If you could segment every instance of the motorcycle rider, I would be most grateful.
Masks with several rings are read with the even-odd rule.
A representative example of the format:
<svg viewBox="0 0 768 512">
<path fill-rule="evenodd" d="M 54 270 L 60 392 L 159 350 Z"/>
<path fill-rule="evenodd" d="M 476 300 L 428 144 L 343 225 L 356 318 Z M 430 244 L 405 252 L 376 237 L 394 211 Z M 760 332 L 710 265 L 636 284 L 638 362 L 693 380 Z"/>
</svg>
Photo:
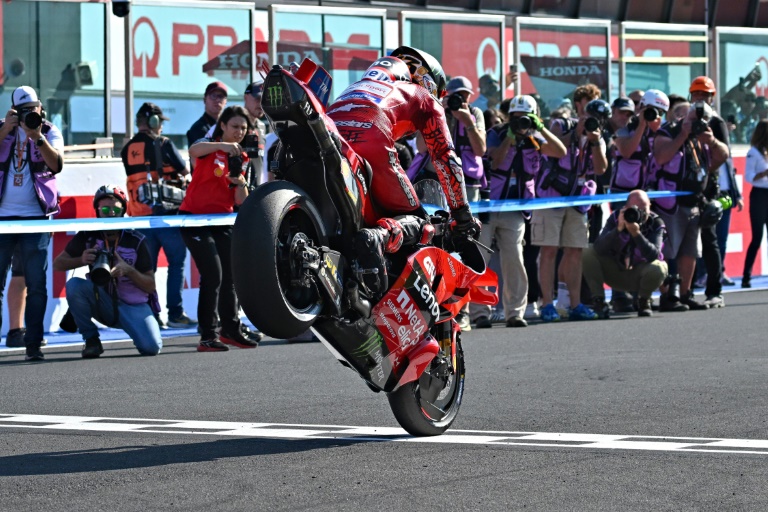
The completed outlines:
<svg viewBox="0 0 768 512">
<path fill-rule="evenodd" d="M 402 45 L 390 55 L 380 58 L 371 65 L 360 80 L 347 87 L 327 111 L 340 133 L 356 153 L 368 161 L 372 170 L 370 196 L 380 217 L 376 227 L 362 229 L 356 235 L 355 246 L 363 282 L 372 297 L 378 298 L 388 287 L 385 253 L 396 253 L 401 247 L 429 241 L 431 231 L 423 228 L 427 222 L 418 215 L 422 212 L 415 191 L 399 161 L 394 141 L 417 131 L 421 133 L 447 199 L 453 220 L 452 230 L 463 238 L 479 234 L 481 224 L 472 216 L 468 203 L 461 163 L 456 155 L 440 98 L 445 95 L 446 79 L 440 63 L 426 52 Z"/>
</svg>

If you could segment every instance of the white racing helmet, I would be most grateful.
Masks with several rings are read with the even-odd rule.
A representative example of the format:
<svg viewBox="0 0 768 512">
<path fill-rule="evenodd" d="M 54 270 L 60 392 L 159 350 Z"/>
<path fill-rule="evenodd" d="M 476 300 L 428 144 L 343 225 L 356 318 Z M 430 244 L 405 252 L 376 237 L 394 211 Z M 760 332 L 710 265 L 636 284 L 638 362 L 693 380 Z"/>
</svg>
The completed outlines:
<svg viewBox="0 0 768 512">
<path fill-rule="evenodd" d="M 537 110 L 537 104 L 534 98 L 528 95 L 518 95 L 511 100 L 508 112 L 511 113 L 519 112 L 526 113 L 531 113 L 536 114 Z"/>
<path fill-rule="evenodd" d="M 660 109 L 664 112 L 668 111 L 670 104 L 668 96 L 663 92 L 657 89 L 649 89 L 644 94 L 639 103 L 639 107 L 650 106 Z"/>
</svg>

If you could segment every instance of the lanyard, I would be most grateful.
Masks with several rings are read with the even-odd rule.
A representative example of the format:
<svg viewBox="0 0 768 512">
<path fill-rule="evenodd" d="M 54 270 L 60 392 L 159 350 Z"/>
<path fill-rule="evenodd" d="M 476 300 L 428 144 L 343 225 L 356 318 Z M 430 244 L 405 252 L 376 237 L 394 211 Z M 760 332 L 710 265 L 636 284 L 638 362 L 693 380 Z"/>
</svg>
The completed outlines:
<svg viewBox="0 0 768 512">
<path fill-rule="evenodd" d="M 26 151 L 29 140 L 25 135 L 25 137 L 22 144 L 19 140 L 17 135 L 15 143 L 14 154 L 15 162 L 14 162 L 16 170 L 15 172 L 19 173 L 23 172 L 23 170 L 27 162 L 24 158 L 25 151 Z"/>
</svg>

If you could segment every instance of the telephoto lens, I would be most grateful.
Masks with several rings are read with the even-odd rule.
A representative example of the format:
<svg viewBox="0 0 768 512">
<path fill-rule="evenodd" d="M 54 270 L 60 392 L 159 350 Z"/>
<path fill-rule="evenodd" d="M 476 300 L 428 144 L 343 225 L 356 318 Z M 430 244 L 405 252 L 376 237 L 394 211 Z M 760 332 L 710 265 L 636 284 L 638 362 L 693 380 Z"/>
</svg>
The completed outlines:
<svg viewBox="0 0 768 512">
<path fill-rule="evenodd" d="M 99 286 L 106 286 L 109 282 L 111 278 L 110 254 L 106 251 L 102 250 L 96 253 L 96 258 L 93 263 L 90 273 L 90 278 L 93 283 Z"/>
<path fill-rule="evenodd" d="M 596 118 L 590 117 L 585 120 L 584 124 L 585 130 L 589 132 L 593 132 L 599 129 L 600 124 L 598 120 Z"/>
<path fill-rule="evenodd" d="M 21 112 L 19 117 L 21 122 L 29 128 L 33 130 L 37 129 L 42 123 L 42 116 L 35 111 L 29 111 L 25 112 Z"/>
<path fill-rule="evenodd" d="M 625 222 L 632 223 L 639 223 L 641 216 L 641 212 L 637 206 L 628 206 L 624 211 L 624 218 Z"/>
<path fill-rule="evenodd" d="M 446 103 L 449 110 L 454 111 L 460 110 L 464 102 L 463 96 L 459 92 L 455 92 L 448 97 Z"/>
<path fill-rule="evenodd" d="M 529 130 L 532 126 L 532 121 L 529 117 L 525 116 L 521 116 L 519 117 L 514 117 L 510 118 L 509 124 L 511 131 L 520 131 Z"/>
<path fill-rule="evenodd" d="M 647 107 L 643 112 L 643 116 L 646 121 L 650 122 L 654 121 L 658 119 L 659 115 L 656 109 L 651 107 Z"/>
</svg>

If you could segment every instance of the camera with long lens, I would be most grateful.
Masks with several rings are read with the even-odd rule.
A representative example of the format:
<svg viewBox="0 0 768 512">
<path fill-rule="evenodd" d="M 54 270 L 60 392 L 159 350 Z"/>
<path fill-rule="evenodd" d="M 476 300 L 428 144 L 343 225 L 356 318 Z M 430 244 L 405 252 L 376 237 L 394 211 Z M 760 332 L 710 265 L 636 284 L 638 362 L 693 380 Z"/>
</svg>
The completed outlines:
<svg viewBox="0 0 768 512">
<path fill-rule="evenodd" d="M 649 107 L 643 110 L 643 118 L 648 122 L 652 122 L 658 119 L 659 115 L 658 110 L 652 107 Z"/>
<path fill-rule="evenodd" d="M 708 126 L 708 122 L 704 120 L 705 112 L 705 107 L 702 105 L 696 105 L 695 110 L 695 114 L 697 119 L 692 122 L 691 127 L 691 132 L 695 137 L 707 131 Z"/>
<path fill-rule="evenodd" d="M 585 120 L 584 125 L 584 127 L 587 132 L 592 132 L 596 131 L 600 128 L 600 124 L 599 120 L 593 117 L 589 117 Z"/>
<path fill-rule="evenodd" d="M 644 219 L 644 213 L 638 207 L 633 205 L 634 206 L 628 206 L 624 211 L 624 218 L 625 222 L 630 223 L 635 223 L 640 224 Z"/>
<path fill-rule="evenodd" d="M 515 116 L 510 118 L 509 123 L 509 129 L 515 132 L 519 132 L 528 130 L 532 128 L 533 124 L 532 120 L 527 116 Z"/>
<path fill-rule="evenodd" d="M 259 138 L 257 134 L 247 134 L 243 140 L 241 144 L 243 150 L 247 155 L 250 159 L 260 157 Z"/>
<path fill-rule="evenodd" d="M 111 263 L 112 257 L 110 252 L 103 249 L 101 249 L 96 252 L 96 258 L 91 266 L 90 274 L 90 278 L 92 282 L 99 286 L 106 286 L 110 281 L 112 277 L 111 274 Z"/>
<path fill-rule="evenodd" d="M 461 109 L 464 102 L 464 98 L 460 92 L 455 92 L 448 96 L 446 101 L 446 105 L 448 109 L 452 111 L 456 111 Z"/>
<path fill-rule="evenodd" d="M 17 111 L 17 115 L 20 123 L 22 123 L 28 128 L 34 130 L 38 128 L 42 124 L 43 120 L 42 116 L 36 111 L 36 107 L 27 107 L 23 108 L 19 108 Z"/>
</svg>

